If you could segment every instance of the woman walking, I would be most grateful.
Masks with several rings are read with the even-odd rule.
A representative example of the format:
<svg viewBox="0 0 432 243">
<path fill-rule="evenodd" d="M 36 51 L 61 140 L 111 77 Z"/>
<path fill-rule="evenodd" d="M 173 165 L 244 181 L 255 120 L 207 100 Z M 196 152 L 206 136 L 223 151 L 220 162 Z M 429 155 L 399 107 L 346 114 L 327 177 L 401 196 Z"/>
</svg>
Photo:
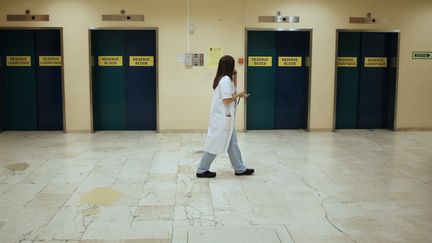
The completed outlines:
<svg viewBox="0 0 432 243">
<path fill-rule="evenodd" d="M 217 72 L 213 82 L 213 87 L 214 91 L 212 100 L 210 120 L 207 138 L 205 144 L 203 156 L 198 166 L 196 176 L 202 178 L 213 178 L 217 173 L 209 171 L 211 164 L 218 155 L 227 152 L 236 175 L 252 175 L 255 169 L 247 169 L 243 163 L 240 151 L 238 145 L 236 132 L 234 128 L 235 120 L 236 107 L 240 98 L 246 98 L 248 95 L 243 92 L 236 93 L 237 81 L 237 73 L 235 69 L 235 62 L 233 57 L 227 55 L 222 57 L 219 61 Z"/>
</svg>

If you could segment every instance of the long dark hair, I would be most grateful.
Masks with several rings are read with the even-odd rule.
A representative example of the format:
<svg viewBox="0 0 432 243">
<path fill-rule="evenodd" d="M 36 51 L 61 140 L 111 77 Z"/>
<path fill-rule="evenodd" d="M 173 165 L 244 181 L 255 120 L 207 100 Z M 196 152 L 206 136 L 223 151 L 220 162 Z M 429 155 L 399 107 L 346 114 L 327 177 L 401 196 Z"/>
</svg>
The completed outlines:
<svg viewBox="0 0 432 243">
<path fill-rule="evenodd" d="M 229 55 L 224 55 L 226 56 L 221 57 L 219 61 L 218 67 L 216 75 L 214 79 L 213 85 L 213 89 L 216 89 L 220 80 L 223 76 L 229 76 L 231 80 L 234 72 L 235 61 L 233 57 Z"/>
</svg>

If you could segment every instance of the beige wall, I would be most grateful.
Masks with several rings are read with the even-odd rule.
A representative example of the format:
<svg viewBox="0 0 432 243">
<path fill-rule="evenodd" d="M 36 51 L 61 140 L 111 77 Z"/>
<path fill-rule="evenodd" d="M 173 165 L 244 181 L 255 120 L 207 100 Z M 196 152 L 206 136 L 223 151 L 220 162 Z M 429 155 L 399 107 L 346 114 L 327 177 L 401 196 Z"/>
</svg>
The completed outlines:
<svg viewBox="0 0 432 243">
<path fill-rule="evenodd" d="M 341 0 L 220 0 L 216 1 L 204 0 L 190 0 L 190 22 L 195 25 L 195 34 L 189 36 L 190 51 L 208 54 L 208 47 L 222 47 L 227 54 L 232 54 L 236 58 L 244 56 L 244 31 L 245 27 L 256 28 L 313 28 L 310 126 L 311 130 L 328 130 L 333 127 L 335 56 L 336 29 L 370 29 L 401 30 L 398 98 L 397 105 L 397 128 L 402 129 L 418 128 L 432 128 L 432 61 L 411 60 L 411 52 L 418 50 L 432 50 L 432 30 L 429 26 L 432 21 L 432 0 L 415 0 L 411 1 L 397 0 L 390 1 L 358 0 L 345 1 Z M 176 61 L 176 54 L 188 52 L 188 41 L 187 26 L 188 15 L 187 0 L 121 0 L 0 0 L 0 27 L 63 27 L 64 41 L 66 128 L 68 132 L 91 130 L 90 88 L 88 57 L 88 28 L 93 27 L 159 27 L 159 127 L 161 131 L 176 130 L 207 130 L 212 80 L 216 69 L 205 66 L 188 69 Z M 50 14 L 51 22 L 6 22 L 5 14 L 23 14 L 25 9 L 29 9 L 35 14 Z M 297 15 L 302 18 L 300 24 L 280 24 L 258 23 L 258 15 L 275 15 L 276 11 L 281 11 L 283 15 Z M 129 14 L 145 14 L 145 22 L 101 22 L 101 14 L 118 13 L 124 8 Z M 347 23 L 349 16 L 365 16 L 368 11 L 377 17 L 388 18 L 388 23 L 369 25 L 355 25 Z M 243 105 L 240 105 L 237 129 L 244 129 Z M 240 76 L 240 90 L 243 86 L 244 65 L 237 66 Z"/>
</svg>

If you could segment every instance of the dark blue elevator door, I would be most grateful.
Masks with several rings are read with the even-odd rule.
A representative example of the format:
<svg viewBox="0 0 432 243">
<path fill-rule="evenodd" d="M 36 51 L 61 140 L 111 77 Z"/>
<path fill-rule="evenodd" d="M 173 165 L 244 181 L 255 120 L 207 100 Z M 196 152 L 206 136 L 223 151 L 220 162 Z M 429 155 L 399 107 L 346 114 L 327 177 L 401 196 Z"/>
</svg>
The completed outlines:
<svg viewBox="0 0 432 243">
<path fill-rule="evenodd" d="M 336 106 L 336 129 L 358 129 L 358 111 L 359 91 L 360 69 L 361 37 L 361 33 L 357 32 L 340 32 L 338 35 L 338 57 L 345 57 L 357 59 L 356 65 L 337 67 L 337 91 L 336 95 L 337 99 Z"/>
<path fill-rule="evenodd" d="M 252 95 L 246 100 L 247 104 L 247 130 L 261 130 L 274 129 L 275 88 L 275 78 L 276 70 L 274 67 L 277 58 L 275 44 L 276 46 L 276 32 L 272 31 L 248 31 L 247 34 L 247 60 L 252 57 L 270 57 L 272 60 L 271 66 L 255 66 L 248 62 L 247 63 L 247 92 Z"/>
<path fill-rule="evenodd" d="M 124 33 L 120 30 L 91 30 L 91 37 L 92 47 L 91 52 L 94 57 L 95 62 L 92 68 L 93 102 L 93 112 L 94 130 L 125 130 L 126 126 L 125 77 L 125 69 L 124 65 L 126 61 L 124 42 Z M 121 61 L 106 64 L 102 58 L 117 58 Z"/>
<path fill-rule="evenodd" d="M 129 30 L 124 32 L 125 34 L 125 48 L 128 66 L 125 71 L 126 79 L 126 124 L 127 130 L 156 130 L 156 52 L 156 30 Z M 145 58 L 146 60 L 153 59 L 142 66 L 132 66 L 129 62 L 131 57 Z"/>
<path fill-rule="evenodd" d="M 359 99 L 359 112 L 358 116 L 359 118 L 358 125 L 360 129 L 372 129 L 387 128 L 387 114 L 388 76 L 387 67 L 365 67 L 365 58 L 378 57 L 388 57 L 386 45 L 386 33 L 362 33 L 362 41 L 361 47 L 362 51 L 361 56 L 361 63 L 359 89 L 360 94 Z"/>
<path fill-rule="evenodd" d="M 281 32 L 277 32 L 276 39 L 276 53 L 277 57 L 301 57 L 301 66 L 279 66 L 277 59 L 276 63 L 275 103 L 274 122 L 274 129 L 301 129 L 307 128 L 308 91 L 309 74 L 307 65 L 306 64 L 306 59 L 309 55 L 309 32 L 293 31 L 283 31 Z"/>
<path fill-rule="evenodd" d="M 37 67 L 36 75 L 37 81 L 36 80 L 37 98 L 38 120 L 38 126 L 39 130 L 63 130 L 63 117 L 62 84 L 62 79 L 61 66 L 55 66 L 55 64 L 48 64 L 49 66 L 40 65 L 40 57 L 61 57 L 61 49 L 60 30 L 39 30 L 35 32 L 35 47 Z"/>
<path fill-rule="evenodd" d="M 3 69 L 4 73 L 5 101 L 5 130 L 18 131 L 32 131 L 37 130 L 37 118 L 36 85 L 35 50 L 34 31 L 30 30 L 3 30 L 3 47 L 4 55 L 10 59 L 9 65 L 5 59 L 3 59 L 4 63 Z M 23 62 L 15 60 L 24 60 Z"/>
</svg>

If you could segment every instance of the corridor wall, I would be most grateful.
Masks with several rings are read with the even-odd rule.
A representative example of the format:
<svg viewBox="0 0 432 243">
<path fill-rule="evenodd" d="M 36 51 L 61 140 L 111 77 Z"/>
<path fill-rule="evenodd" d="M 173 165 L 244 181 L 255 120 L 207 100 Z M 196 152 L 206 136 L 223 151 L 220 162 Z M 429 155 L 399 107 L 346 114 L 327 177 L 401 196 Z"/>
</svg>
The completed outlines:
<svg viewBox="0 0 432 243">
<path fill-rule="evenodd" d="M 159 27 L 159 47 L 158 104 L 159 108 L 158 117 L 160 131 L 207 130 L 212 91 L 211 83 L 216 71 L 213 67 L 208 66 L 209 47 L 222 47 L 224 53 L 233 55 L 236 59 L 245 56 L 245 28 L 300 28 L 313 29 L 312 58 L 310 117 L 310 131 L 331 131 L 334 126 L 335 105 L 334 101 L 336 34 L 336 29 L 365 29 L 400 30 L 399 66 L 396 99 L 396 129 L 432 129 L 432 97 L 429 93 L 432 89 L 430 60 L 415 60 L 411 58 L 413 51 L 431 51 L 432 31 L 429 25 L 432 21 L 432 2 L 428 0 L 415 0 L 411 1 L 399 0 L 389 1 L 353 0 L 348 4 L 342 0 L 329 1 L 321 0 L 256 0 L 232 1 L 190 0 L 188 9 L 188 1 L 168 0 L 153 1 L 77 0 L 72 1 L 50 0 L 0 0 L 0 27 L 63 27 L 64 41 L 65 123 L 67 132 L 91 132 L 91 116 L 89 38 L 88 30 L 92 27 Z M 36 14 L 50 14 L 50 22 L 6 22 L 5 14 L 22 14 L 27 8 Z M 127 14 L 145 14 L 145 22 L 102 22 L 102 14 L 119 14 L 121 9 L 125 9 Z M 177 61 L 178 54 L 187 52 L 205 53 L 205 67 L 185 68 L 184 64 Z M 300 23 L 284 24 L 258 22 L 258 15 L 275 15 L 278 10 L 283 15 L 300 16 Z M 389 20 L 373 24 L 349 24 L 347 19 L 351 16 L 365 17 L 368 12 L 378 18 L 383 18 Z M 244 105 L 240 103 L 236 128 L 240 130 L 244 130 Z M 244 65 L 236 63 L 239 74 L 239 91 L 244 88 Z M 188 21 L 195 26 L 193 34 L 189 34 Z"/>
</svg>

